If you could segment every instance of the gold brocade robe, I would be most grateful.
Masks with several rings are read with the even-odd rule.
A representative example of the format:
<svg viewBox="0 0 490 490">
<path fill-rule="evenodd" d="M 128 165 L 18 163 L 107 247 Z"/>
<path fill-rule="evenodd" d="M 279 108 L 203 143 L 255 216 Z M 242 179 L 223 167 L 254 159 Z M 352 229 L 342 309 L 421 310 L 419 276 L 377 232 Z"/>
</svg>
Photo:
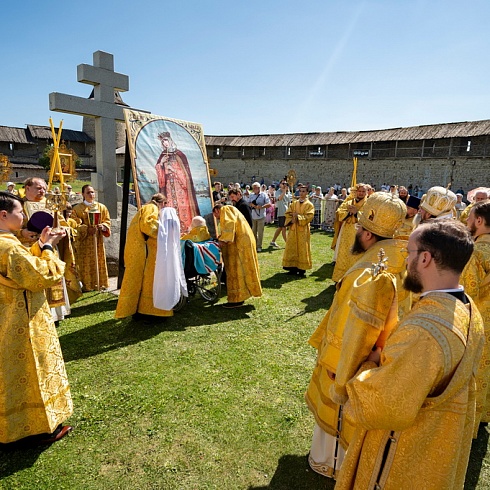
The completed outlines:
<svg viewBox="0 0 490 490">
<path fill-rule="evenodd" d="M 334 437 L 338 435 L 343 448 L 347 447 L 353 434 L 354 427 L 346 422 L 342 424 L 342 431 L 338 432 L 340 404 L 346 401 L 346 384 L 354 375 L 377 341 L 385 342 L 383 331 L 388 332 L 402 315 L 411 308 L 410 294 L 403 290 L 402 283 L 406 272 L 404 257 L 401 250 L 408 243 L 403 240 L 386 239 L 378 242 L 365 252 L 359 261 L 347 272 L 339 283 L 331 307 L 308 342 L 318 350 L 317 361 L 305 397 L 308 405 L 321 429 Z M 379 280 L 369 282 L 366 278 L 366 270 L 378 261 L 378 253 L 382 247 L 385 251 L 388 261 L 387 277 L 378 276 Z M 335 382 L 330 379 L 328 371 L 335 374 Z"/>
<path fill-rule="evenodd" d="M 73 241 L 69 235 L 60 240 L 55 248 L 55 251 L 63 262 L 65 262 L 65 272 L 64 277 L 70 304 L 76 301 L 82 294 L 79 280 L 76 268 L 75 257 L 73 246 Z M 66 300 L 61 280 L 56 284 L 47 290 L 46 294 L 48 302 L 51 307 L 61 306 L 66 304 Z M 29 218 L 37 211 L 50 211 L 46 209 L 46 200 L 44 199 L 38 202 L 30 201 L 24 201 L 23 205 L 24 217 L 22 229 L 26 229 Z M 39 236 L 30 240 L 23 237 L 20 231 L 15 233 L 20 242 L 25 246 L 29 248 L 37 243 Z M 70 228 L 70 226 L 61 214 L 58 212 L 58 223 L 60 227 Z M 70 233 L 69 229 L 66 234 Z"/>
<path fill-rule="evenodd" d="M 153 287 L 156 261 L 159 210 L 156 204 L 151 202 L 142 206 L 133 218 L 128 229 L 126 243 L 124 252 L 125 268 L 124 276 L 115 313 L 115 318 L 124 318 L 138 312 L 145 315 L 160 316 L 164 317 L 173 315 L 173 311 L 159 309 L 153 306 Z"/>
<path fill-rule="evenodd" d="M 310 223 L 313 219 L 314 215 L 314 205 L 307 199 L 302 203 L 298 200 L 293 201 L 289 206 L 285 214 L 286 218 L 285 224 L 292 223 L 292 217 L 293 213 L 298 213 L 297 222 L 293 223 L 289 227 L 285 249 L 283 256 L 282 263 L 282 267 L 295 267 L 302 270 L 308 270 L 312 268 L 311 250 L 310 243 Z"/>
<path fill-rule="evenodd" d="M 413 217 L 411 218 L 404 218 L 402 224 L 398 229 L 395 234 L 395 238 L 405 239 L 408 240 L 408 238 L 412 232 L 414 227 L 413 222 Z"/>
<path fill-rule="evenodd" d="M 53 252 L 45 250 L 36 257 L 10 233 L 0 231 L 0 433 L 0 443 L 9 443 L 31 435 L 51 433 L 72 414 L 73 409 L 69 386 L 57 333 L 52 318 L 44 290 L 59 282 L 64 272 L 64 263 L 58 259 Z"/>
<path fill-rule="evenodd" d="M 479 371 L 477 378 L 477 402 L 475 432 L 475 437 L 478 430 L 478 426 L 480 422 L 490 422 L 490 391 L 488 388 L 488 383 L 490 376 L 490 234 L 484 234 L 476 238 L 473 253 L 461 276 L 461 284 L 464 286 L 466 294 L 472 297 L 482 317 L 485 331 L 485 336 L 486 340 Z"/>
<path fill-rule="evenodd" d="M 221 232 L 219 240 L 227 243 L 222 248 L 222 253 L 226 274 L 227 300 L 232 303 L 244 301 L 252 296 L 256 297 L 260 297 L 262 293 L 255 238 L 250 227 L 242 213 L 237 209 L 232 206 L 222 206 L 220 214 L 220 226 Z"/>
<path fill-rule="evenodd" d="M 459 219 L 462 223 L 466 225 L 467 224 L 467 220 L 470 212 L 475 203 L 470 203 L 461 213 L 459 217 Z"/>
<path fill-rule="evenodd" d="M 367 199 L 366 197 L 357 202 L 355 198 L 348 198 L 339 207 L 336 212 L 338 219 L 342 224 L 339 234 L 338 241 L 338 250 L 337 257 L 332 277 L 333 282 L 338 282 L 350 267 L 358 260 L 357 256 L 352 254 L 351 249 L 354 243 L 354 238 L 356 233 L 355 226 L 358 220 L 357 215 L 350 215 L 349 213 L 348 206 L 352 205 L 356 206 L 358 212 L 361 210 Z"/>
<path fill-rule="evenodd" d="M 103 204 L 97 202 L 95 205 L 100 213 L 100 224 L 105 225 L 108 231 L 103 233 L 98 229 L 95 235 L 88 235 L 89 219 L 89 211 L 92 206 L 87 206 L 83 202 L 73 206 L 72 216 L 78 224 L 76 243 L 76 263 L 80 279 L 83 285 L 84 291 L 91 291 L 97 289 L 96 259 L 98 264 L 99 276 L 99 288 L 108 288 L 108 276 L 105 249 L 103 237 L 110 237 L 110 228 L 111 224 L 109 212 Z M 95 252 L 95 248 L 97 248 L 97 258 Z"/>
<path fill-rule="evenodd" d="M 467 305 L 447 293 L 431 292 L 421 299 L 395 329 L 381 355 L 380 368 L 371 362 L 365 363 L 357 376 L 347 384 L 349 400 L 345 406 L 345 419 L 351 419 L 357 428 L 337 479 L 336 490 L 379 488 L 386 490 L 415 489 L 462 489 L 469 457 L 474 422 L 475 400 L 475 375 L 484 341 L 481 318 L 473 304 Z"/>
<path fill-rule="evenodd" d="M 196 243 L 206 241 L 211 239 L 211 236 L 208 230 L 207 226 L 203 225 L 192 229 L 188 233 L 181 236 L 181 240 L 190 240 Z"/>
</svg>

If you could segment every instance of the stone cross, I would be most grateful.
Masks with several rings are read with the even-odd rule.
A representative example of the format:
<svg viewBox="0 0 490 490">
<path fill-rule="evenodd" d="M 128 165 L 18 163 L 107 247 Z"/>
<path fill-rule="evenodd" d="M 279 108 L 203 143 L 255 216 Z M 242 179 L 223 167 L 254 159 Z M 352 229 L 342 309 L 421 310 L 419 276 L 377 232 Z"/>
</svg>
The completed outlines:
<svg viewBox="0 0 490 490">
<path fill-rule="evenodd" d="M 77 66 L 77 82 L 86 83 L 94 86 L 94 100 L 54 92 L 49 94 L 49 110 L 91 117 L 95 118 L 96 158 L 97 173 L 92 175 L 92 184 L 98 194 L 99 201 L 106 205 L 112 218 L 117 218 L 117 207 L 118 195 L 116 157 L 116 120 L 124 121 L 123 108 L 115 103 L 114 96 L 116 90 L 122 92 L 129 90 L 129 76 L 114 72 L 114 62 L 113 55 L 102 51 L 96 51 L 93 55 L 93 65 L 81 64 Z"/>
</svg>

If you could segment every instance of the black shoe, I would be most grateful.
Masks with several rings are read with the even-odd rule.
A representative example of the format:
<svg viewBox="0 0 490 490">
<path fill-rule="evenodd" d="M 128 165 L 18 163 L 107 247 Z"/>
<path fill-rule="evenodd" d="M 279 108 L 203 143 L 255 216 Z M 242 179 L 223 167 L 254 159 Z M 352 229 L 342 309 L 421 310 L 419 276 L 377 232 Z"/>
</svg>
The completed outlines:
<svg viewBox="0 0 490 490">
<path fill-rule="evenodd" d="M 43 439 L 38 443 L 41 445 L 47 444 L 51 444 L 60 440 L 73 430 L 73 427 L 69 426 L 62 426 L 60 425 L 55 432 L 52 433 L 49 438 Z"/>
<path fill-rule="evenodd" d="M 244 301 L 240 301 L 242 302 L 229 302 L 222 305 L 224 309 L 225 308 L 229 309 L 234 308 L 238 308 L 242 306 L 244 306 Z"/>
</svg>

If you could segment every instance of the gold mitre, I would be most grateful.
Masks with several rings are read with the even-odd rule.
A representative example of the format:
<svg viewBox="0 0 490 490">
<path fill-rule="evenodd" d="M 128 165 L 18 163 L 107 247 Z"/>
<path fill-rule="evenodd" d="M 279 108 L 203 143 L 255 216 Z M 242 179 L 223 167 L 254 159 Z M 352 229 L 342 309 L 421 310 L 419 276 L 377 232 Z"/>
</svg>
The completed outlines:
<svg viewBox="0 0 490 490">
<path fill-rule="evenodd" d="M 365 229 L 376 235 L 386 238 L 392 238 L 397 230 L 401 225 L 406 213 L 406 205 L 402 200 L 390 193 L 384 192 L 376 192 L 369 197 L 359 213 L 359 224 Z"/>
<path fill-rule="evenodd" d="M 436 186 L 429 188 L 419 207 L 435 217 L 439 217 L 441 214 L 449 212 L 453 209 L 457 199 L 455 193 L 441 186 Z"/>
</svg>

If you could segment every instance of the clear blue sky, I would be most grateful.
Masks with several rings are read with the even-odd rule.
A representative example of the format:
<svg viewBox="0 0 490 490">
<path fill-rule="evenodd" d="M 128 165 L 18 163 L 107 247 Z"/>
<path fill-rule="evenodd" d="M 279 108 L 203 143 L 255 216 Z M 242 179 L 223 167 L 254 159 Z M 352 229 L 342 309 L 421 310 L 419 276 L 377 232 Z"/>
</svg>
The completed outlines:
<svg viewBox="0 0 490 490">
<path fill-rule="evenodd" d="M 57 126 L 62 118 L 64 128 L 81 129 L 81 117 L 49 111 L 48 93 L 55 92 L 88 97 L 92 87 L 77 82 L 76 66 L 83 63 L 92 64 L 94 51 L 101 50 L 114 54 L 115 70 L 130 77 L 130 90 L 121 96 L 132 107 L 150 111 L 159 115 L 202 123 L 205 133 L 210 135 L 363 130 L 488 119 L 490 115 L 490 62 L 490 0 L 306 0 L 302 2 L 286 0 L 167 0 L 57 2 L 28 0 L 3 2 L 2 16 L 0 125 L 22 127 L 28 124 L 48 125 L 50 115 Z"/>
</svg>

